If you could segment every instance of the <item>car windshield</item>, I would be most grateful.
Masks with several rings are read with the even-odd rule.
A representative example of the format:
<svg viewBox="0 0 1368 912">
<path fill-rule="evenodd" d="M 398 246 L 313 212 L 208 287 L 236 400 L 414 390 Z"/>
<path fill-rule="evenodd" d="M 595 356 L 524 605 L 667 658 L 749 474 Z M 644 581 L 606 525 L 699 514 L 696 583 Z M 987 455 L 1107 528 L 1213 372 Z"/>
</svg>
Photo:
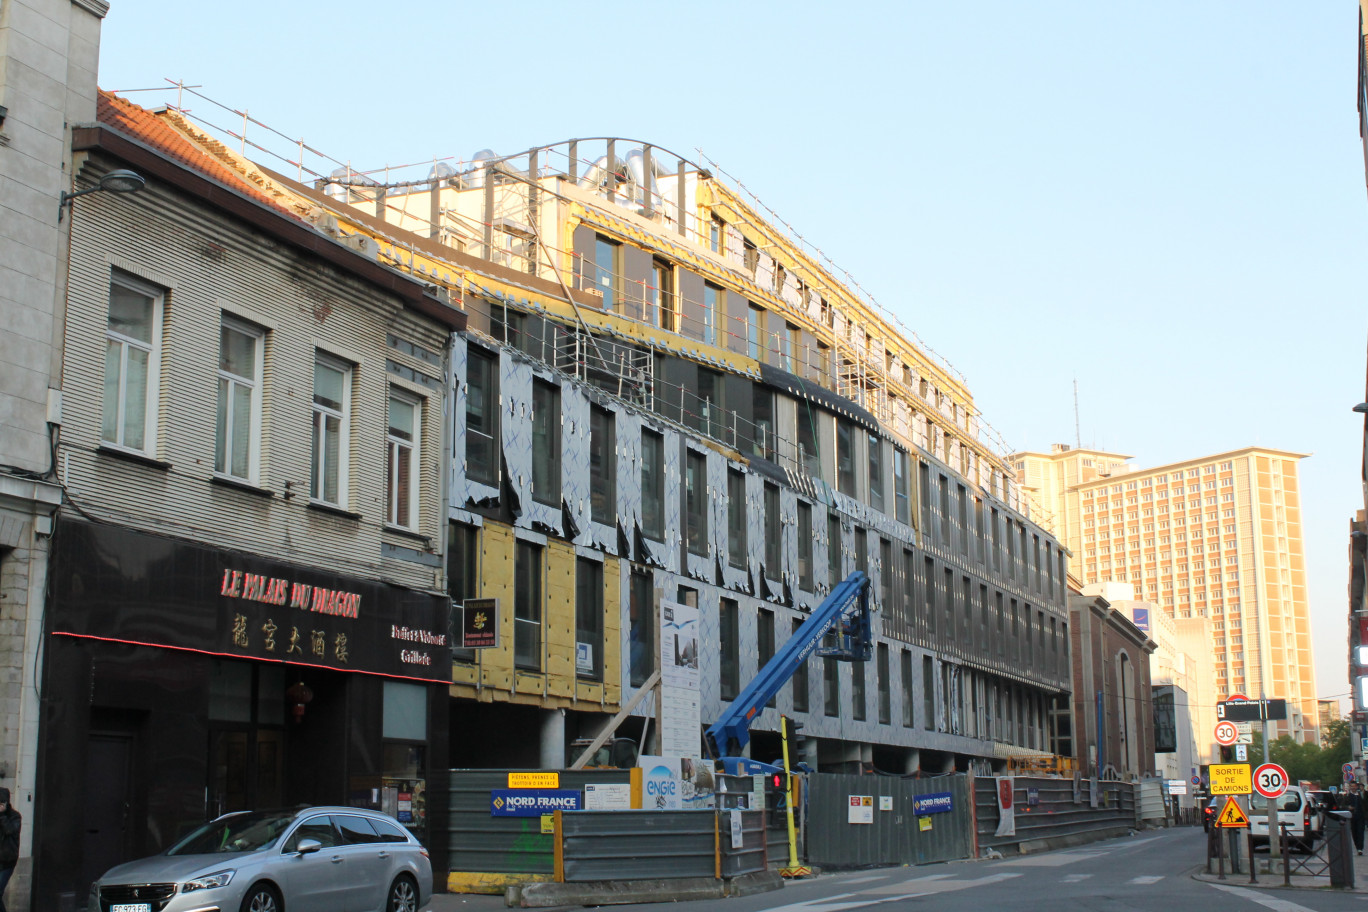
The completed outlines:
<svg viewBox="0 0 1368 912">
<path fill-rule="evenodd" d="M 255 851 L 269 846 L 282 834 L 295 818 L 295 812 L 255 812 L 234 815 L 218 819 L 199 827 L 166 852 L 171 856 L 181 856 L 223 853 L 237 853 Z"/>
</svg>

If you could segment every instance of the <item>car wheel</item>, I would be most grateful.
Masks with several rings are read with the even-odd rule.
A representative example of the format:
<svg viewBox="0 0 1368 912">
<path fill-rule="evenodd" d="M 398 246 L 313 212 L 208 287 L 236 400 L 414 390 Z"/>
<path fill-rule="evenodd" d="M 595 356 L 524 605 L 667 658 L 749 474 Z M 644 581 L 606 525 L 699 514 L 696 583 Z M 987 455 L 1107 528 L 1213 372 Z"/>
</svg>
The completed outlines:
<svg viewBox="0 0 1368 912">
<path fill-rule="evenodd" d="M 419 899 L 417 886 L 412 879 L 406 876 L 400 876 L 395 879 L 388 892 L 388 900 L 385 908 L 386 912 L 417 912 Z"/>
<path fill-rule="evenodd" d="M 252 886 L 244 897 L 240 907 L 240 912 L 284 912 L 284 907 L 275 889 L 268 884 L 260 883 Z"/>
</svg>

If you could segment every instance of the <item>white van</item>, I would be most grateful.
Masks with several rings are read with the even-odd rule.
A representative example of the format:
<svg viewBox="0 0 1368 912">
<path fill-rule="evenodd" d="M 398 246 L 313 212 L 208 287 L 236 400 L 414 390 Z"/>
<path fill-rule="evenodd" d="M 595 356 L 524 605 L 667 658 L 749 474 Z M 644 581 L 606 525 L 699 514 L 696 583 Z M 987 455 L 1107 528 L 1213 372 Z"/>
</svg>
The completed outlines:
<svg viewBox="0 0 1368 912">
<path fill-rule="evenodd" d="M 1311 851 L 1323 832 L 1319 806 L 1308 798 L 1301 786 L 1289 786 L 1282 796 L 1274 800 L 1278 810 L 1279 822 L 1287 828 L 1289 845 Z M 1269 839 L 1267 804 L 1268 800 L 1256 794 L 1251 796 L 1249 813 L 1250 833 L 1254 845 L 1268 845 Z"/>
</svg>

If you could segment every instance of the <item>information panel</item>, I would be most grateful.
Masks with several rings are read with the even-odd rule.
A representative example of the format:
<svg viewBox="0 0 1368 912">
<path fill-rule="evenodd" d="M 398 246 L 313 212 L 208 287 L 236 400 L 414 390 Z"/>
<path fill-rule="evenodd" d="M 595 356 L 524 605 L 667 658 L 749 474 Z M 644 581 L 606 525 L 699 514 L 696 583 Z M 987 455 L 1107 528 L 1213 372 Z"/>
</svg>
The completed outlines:
<svg viewBox="0 0 1368 912">
<path fill-rule="evenodd" d="M 1248 794 L 1252 792 L 1251 771 L 1249 764 L 1213 764 L 1209 766 L 1210 784 L 1210 794 L 1217 795 Z"/>
</svg>

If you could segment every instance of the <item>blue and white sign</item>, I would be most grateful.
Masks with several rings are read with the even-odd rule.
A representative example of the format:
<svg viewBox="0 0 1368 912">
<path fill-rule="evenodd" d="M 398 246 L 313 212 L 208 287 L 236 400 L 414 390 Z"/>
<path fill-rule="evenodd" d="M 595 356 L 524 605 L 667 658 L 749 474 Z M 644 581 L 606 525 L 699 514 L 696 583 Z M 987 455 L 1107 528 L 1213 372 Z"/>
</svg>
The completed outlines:
<svg viewBox="0 0 1368 912">
<path fill-rule="evenodd" d="M 569 811 L 580 810 L 582 806 L 581 792 L 576 789 L 498 789 L 491 791 L 491 816 L 508 816 L 523 817 L 540 816 L 560 810 Z"/>
<path fill-rule="evenodd" d="M 953 810 L 953 793 L 932 793 L 914 797 L 914 814 L 920 816 L 938 813 L 949 812 Z"/>
<path fill-rule="evenodd" d="M 1147 633 L 1151 630 L 1150 619 L 1150 608 L 1134 607 L 1131 610 L 1133 621 L 1136 627 L 1142 631 Z"/>
<path fill-rule="evenodd" d="M 681 808 L 680 758 L 659 756 L 641 755 L 637 761 L 643 771 L 642 794 L 642 809 L 676 810 Z"/>
</svg>

